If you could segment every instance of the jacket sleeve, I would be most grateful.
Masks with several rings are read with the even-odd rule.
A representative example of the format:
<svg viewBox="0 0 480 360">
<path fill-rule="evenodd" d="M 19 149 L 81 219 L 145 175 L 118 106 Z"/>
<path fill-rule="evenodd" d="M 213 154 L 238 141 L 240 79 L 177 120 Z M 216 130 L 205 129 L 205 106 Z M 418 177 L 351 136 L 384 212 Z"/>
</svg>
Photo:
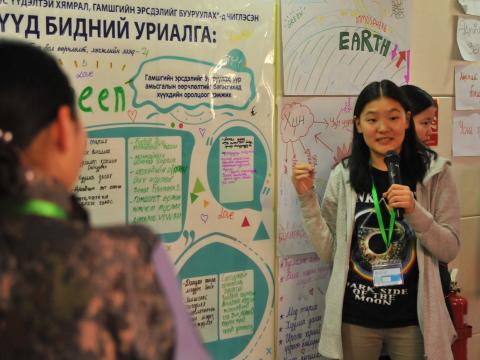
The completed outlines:
<svg viewBox="0 0 480 360">
<path fill-rule="evenodd" d="M 317 254 L 323 262 L 328 263 L 332 262 L 333 258 L 335 233 L 337 206 L 337 183 L 336 179 L 338 172 L 334 170 L 329 178 L 323 200 L 321 210 L 319 204 L 317 194 L 313 189 L 299 196 L 300 204 L 303 217 L 304 227 Z"/>
<path fill-rule="evenodd" d="M 163 289 L 157 280 L 152 262 L 152 252 L 157 241 L 152 233 L 146 229 L 138 226 L 109 228 L 108 231 L 95 232 L 95 254 L 91 254 L 93 271 L 91 275 L 94 294 L 91 298 L 79 327 L 79 347 L 85 352 L 93 352 L 96 356 L 103 357 L 111 350 L 125 358 L 158 359 L 169 359 L 174 352 L 175 336 L 173 320 L 168 301 Z"/>
<path fill-rule="evenodd" d="M 447 263 L 453 260 L 456 256 L 459 250 L 460 244 L 459 238 L 460 210 L 458 196 L 450 166 L 445 166 L 443 170 L 431 179 L 432 182 L 430 190 L 430 212 L 416 200 L 414 212 L 406 215 L 407 221 L 412 225 L 422 245 L 435 257 L 439 260 Z"/>
</svg>

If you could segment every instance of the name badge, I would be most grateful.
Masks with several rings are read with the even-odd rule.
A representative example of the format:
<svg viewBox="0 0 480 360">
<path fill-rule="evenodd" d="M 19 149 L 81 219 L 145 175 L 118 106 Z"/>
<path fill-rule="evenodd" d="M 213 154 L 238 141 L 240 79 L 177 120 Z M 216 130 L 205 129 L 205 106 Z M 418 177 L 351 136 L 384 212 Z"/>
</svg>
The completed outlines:
<svg viewBox="0 0 480 360">
<path fill-rule="evenodd" d="M 383 287 L 397 285 L 403 285 L 404 282 L 402 272 L 402 266 L 400 261 L 396 260 L 381 264 L 372 266 L 374 287 Z"/>
</svg>

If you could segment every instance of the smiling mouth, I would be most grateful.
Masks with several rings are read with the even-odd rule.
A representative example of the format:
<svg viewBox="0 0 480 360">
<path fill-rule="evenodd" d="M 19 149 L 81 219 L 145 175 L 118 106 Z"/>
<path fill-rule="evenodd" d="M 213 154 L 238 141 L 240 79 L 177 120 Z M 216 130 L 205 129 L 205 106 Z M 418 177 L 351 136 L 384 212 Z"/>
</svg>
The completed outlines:
<svg viewBox="0 0 480 360">
<path fill-rule="evenodd" d="M 389 137 L 387 138 L 382 138 L 376 139 L 377 142 L 381 144 L 383 144 L 388 143 L 394 139 Z"/>
</svg>

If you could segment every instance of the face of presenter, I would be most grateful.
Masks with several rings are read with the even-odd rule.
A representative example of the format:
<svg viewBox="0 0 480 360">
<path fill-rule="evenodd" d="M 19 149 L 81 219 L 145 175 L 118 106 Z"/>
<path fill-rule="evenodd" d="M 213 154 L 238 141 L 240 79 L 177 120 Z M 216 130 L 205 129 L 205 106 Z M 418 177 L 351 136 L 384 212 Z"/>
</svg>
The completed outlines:
<svg viewBox="0 0 480 360">
<path fill-rule="evenodd" d="M 405 136 L 405 132 L 409 127 L 409 113 L 406 112 L 401 103 L 394 99 L 386 96 L 382 96 L 366 103 L 361 112 L 359 117 L 355 118 L 356 131 L 363 137 L 363 140 L 369 149 L 372 165 L 383 170 L 385 166 L 383 159 L 386 153 L 391 150 L 400 153 Z"/>
</svg>

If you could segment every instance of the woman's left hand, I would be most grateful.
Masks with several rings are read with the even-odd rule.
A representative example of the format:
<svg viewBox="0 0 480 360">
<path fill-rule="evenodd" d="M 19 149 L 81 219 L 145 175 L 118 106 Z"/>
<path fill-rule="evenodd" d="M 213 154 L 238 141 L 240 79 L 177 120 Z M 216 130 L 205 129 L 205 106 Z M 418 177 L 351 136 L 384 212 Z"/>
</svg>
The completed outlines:
<svg viewBox="0 0 480 360">
<path fill-rule="evenodd" d="M 392 184 L 387 192 L 383 193 L 383 197 L 387 198 L 388 206 L 392 208 L 400 208 L 404 209 L 405 213 L 409 214 L 414 211 L 415 205 L 415 201 L 413 193 L 408 186 L 403 185 L 399 184 Z"/>
</svg>

